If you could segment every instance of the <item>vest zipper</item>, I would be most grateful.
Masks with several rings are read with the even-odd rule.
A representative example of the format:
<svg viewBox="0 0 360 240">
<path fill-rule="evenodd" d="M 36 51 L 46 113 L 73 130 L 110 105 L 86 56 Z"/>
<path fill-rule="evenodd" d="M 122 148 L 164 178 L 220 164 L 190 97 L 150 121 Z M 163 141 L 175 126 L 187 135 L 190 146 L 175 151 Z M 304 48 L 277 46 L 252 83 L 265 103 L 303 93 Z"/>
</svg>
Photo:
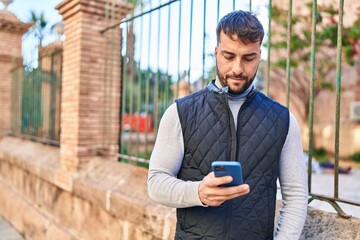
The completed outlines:
<svg viewBox="0 0 360 240">
<path fill-rule="evenodd" d="M 227 112 L 228 112 L 230 129 L 230 146 L 229 161 L 233 161 L 236 160 L 236 145 L 237 147 L 236 140 L 236 135 L 234 119 L 232 115 L 232 113 L 228 103 L 228 97 L 225 93 L 224 98 L 224 100 Z M 223 239 L 230 239 L 230 235 L 231 229 L 230 231 L 231 226 L 232 214 L 232 200 L 228 200 L 228 204 L 226 206 L 225 227 L 225 238 Z"/>
<path fill-rule="evenodd" d="M 234 119 L 228 102 L 228 97 L 225 93 L 224 96 L 224 103 L 226 107 L 227 112 L 229 117 L 230 133 L 230 139 L 229 139 L 231 144 L 230 145 L 229 159 L 227 160 L 236 160 L 236 135 Z"/>
</svg>

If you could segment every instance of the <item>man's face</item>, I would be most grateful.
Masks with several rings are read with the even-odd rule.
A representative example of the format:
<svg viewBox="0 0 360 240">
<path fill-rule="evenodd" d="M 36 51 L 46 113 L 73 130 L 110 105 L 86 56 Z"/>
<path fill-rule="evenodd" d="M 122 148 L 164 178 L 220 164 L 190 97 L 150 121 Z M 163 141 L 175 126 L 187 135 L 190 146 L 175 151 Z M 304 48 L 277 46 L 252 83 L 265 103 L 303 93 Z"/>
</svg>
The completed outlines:
<svg viewBox="0 0 360 240">
<path fill-rule="evenodd" d="M 259 64 L 261 55 L 260 42 L 253 43 L 249 43 L 245 44 L 234 35 L 233 38 L 235 40 L 230 39 L 227 35 L 221 32 L 218 46 L 216 46 L 215 51 L 217 75 L 221 82 L 222 86 L 228 86 L 230 93 L 237 94 L 241 93 L 249 87 L 253 81 L 255 77 Z"/>
</svg>

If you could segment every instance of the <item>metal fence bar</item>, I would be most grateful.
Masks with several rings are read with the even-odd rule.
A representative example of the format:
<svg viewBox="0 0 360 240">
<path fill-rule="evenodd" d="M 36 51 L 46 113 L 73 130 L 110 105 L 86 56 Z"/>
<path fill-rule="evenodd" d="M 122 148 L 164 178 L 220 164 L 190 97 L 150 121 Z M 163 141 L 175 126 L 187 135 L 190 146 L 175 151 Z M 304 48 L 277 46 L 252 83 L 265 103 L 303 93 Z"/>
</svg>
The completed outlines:
<svg viewBox="0 0 360 240">
<path fill-rule="evenodd" d="M 312 21 L 311 32 L 311 43 L 310 48 L 311 46 L 310 63 L 310 78 L 309 99 L 310 97 L 309 106 L 309 118 L 308 122 L 309 128 L 309 142 L 308 173 L 308 188 L 310 193 L 311 191 L 311 179 L 312 167 L 313 143 L 313 136 L 314 114 L 314 97 L 315 75 L 315 58 L 316 50 L 315 46 L 316 36 L 316 28 L 317 6 L 317 0 L 313 0 L 312 3 L 312 18 L 311 23 Z"/>
<path fill-rule="evenodd" d="M 132 27 L 133 21 L 131 21 L 126 23 L 126 28 L 125 28 L 127 33 L 126 36 L 127 41 L 126 42 L 127 47 L 126 48 L 126 53 L 127 61 L 125 65 L 124 65 L 129 71 L 128 75 L 129 87 L 129 101 L 128 109 L 130 129 L 127 143 L 128 141 L 127 147 L 128 145 L 128 154 L 132 155 L 134 146 L 133 141 L 133 134 L 131 134 L 133 121 L 134 117 L 133 115 L 134 111 L 133 112 L 134 102 L 134 65 L 133 67 L 134 52 L 129 47 L 132 43 Z M 129 67 L 126 67 L 128 63 Z"/>
<path fill-rule="evenodd" d="M 217 3 L 217 19 L 216 17 L 218 23 L 219 21 L 220 7 L 220 0 L 218 0 Z"/>
<path fill-rule="evenodd" d="M 286 101 L 286 105 L 289 109 L 290 103 L 290 91 L 291 83 L 290 85 L 291 79 L 291 47 L 292 27 L 292 0 L 289 0 L 288 20 L 287 21 L 287 50 L 286 69 L 287 89 L 287 96 Z"/>
<path fill-rule="evenodd" d="M 331 203 L 330 204 L 334 202 L 338 202 L 345 203 L 351 205 L 360 207 L 360 203 L 359 202 L 355 202 L 340 198 L 331 197 L 320 194 L 310 193 L 309 195 L 315 199 L 324 200 L 326 199 L 327 200 Z M 348 218 L 349 216 L 350 215 L 343 214 L 347 216 L 344 218 Z M 342 212 L 341 208 L 340 209 Z"/>
<path fill-rule="evenodd" d="M 189 61 L 188 70 L 188 81 L 190 85 L 191 79 L 191 69 L 192 49 L 192 37 L 193 21 L 193 14 L 194 2 L 195 1 L 191 0 L 190 13 L 190 24 L 189 45 L 189 54 L 188 63 Z"/>
<path fill-rule="evenodd" d="M 181 38 L 182 14 L 182 1 L 180 1 L 179 4 L 179 10 L 178 14 L 179 16 L 178 21 L 179 21 L 178 38 L 178 45 L 177 54 L 177 58 L 180 59 L 180 53 L 181 49 L 180 46 Z M 178 75 L 176 91 L 175 97 L 177 98 L 179 95 L 179 84 L 181 79 L 180 70 L 180 61 L 177 61 L 177 71 Z"/>
<path fill-rule="evenodd" d="M 338 23 L 337 44 L 337 48 L 336 71 L 336 117 L 335 140 L 335 164 L 334 187 L 334 197 L 338 199 L 339 173 L 339 145 L 340 123 L 340 113 L 341 91 L 341 75 L 342 67 L 341 69 L 342 61 L 342 45 L 343 23 L 344 1 L 345 0 L 339 0 L 339 19 Z"/>
<path fill-rule="evenodd" d="M 160 30 L 161 24 L 160 26 L 161 20 L 161 8 L 160 8 L 157 10 L 158 14 L 158 19 L 157 38 L 157 45 L 156 64 L 156 73 L 155 77 L 154 96 L 153 100 L 154 102 L 154 121 L 157 122 L 158 122 L 159 114 L 158 107 L 159 109 L 159 100 L 158 102 L 159 94 L 159 84 L 160 76 L 159 78 L 160 72 L 160 56 L 159 58 L 160 50 Z M 157 131 L 157 124 L 154 125 L 155 131 Z M 159 0 L 160 2 L 160 6 L 161 4 L 161 0 Z"/>
<path fill-rule="evenodd" d="M 122 90 L 121 92 L 122 96 L 122 101 L 120 106 L 122 107 L 121 112 L 122 112 L 121 125 L 121 133 L 118 135 L 121 135 L 121 144 L 119 150 L 123 152 L 127 152 L 128 151 L 127 142 L 126 144 L 125 126 L 126 106 L 127 101 L 126 101 L 128 93 L 127 88 L 128 83 L 127 79 L 127 75 L 126 70 L 127 69 L 126 64 L 127 60 L 125 59 L 127 58 L 126 55 L 123 55 L 122 60 L 122 75 L 121 73 L 122 79 L 122 84 L 121 82 Z M 122 40 L 121 44 L 122 48 L 120 49 L 124 49 L 124 45 L 125 45 L 124 41 Z M 122 39 L 124 39 L 124 35 L 122 35 Z"/>
<path fill-rule="evenodd" d="M 267 48 L 268 52 L 267 53 L 267 60 L 266 85 L 266 95 L 269 95 L 270 76 L 270 63 L 271 57 L 270 59 L 271 49 L 271 33 L 272 29 L 271 28 L 272 10 L 272 0 L 269 0 L 268 13 L 269 17 L 268 22 L 268 44 Z"/>
<path fill-rule="evenodd" d="M 165 94 L 166 104 L 164 107 L 163 112 L 164 112 L 167 106 L 170 105 L 171 100 L 170 99 L 170 79 L 169 75 L 170 59 L 170 35 L 171 19 L 171 5 L 168 5 L 168 18 L 167 39 L 167 43 L 166 62 L 166 73 Z"/>
<path fill-rule="evenodd" d="M 150 11 L 149 16 L 149 28 L 148 33 L 149 31 L 148 38 L 148 57 L 147 62 L 148 66 L 147 69 L 146 94 L 145 113 L 147 117 L 149 114 L 149 101 L 150 95 L 149 97 L 150 85 L 150 79 L 151 81 L 150 74 L 150 70 L 151 72 L 150 65 L 150 57 L 151 51 L 150 53 L 151 39 L 152 34 L 151 36 L 152 17 L 152 13 Z M 148 152 L 148 139 L 149 127 L 147 123 L 145 126 L 145 152 Z M 151 8 L 151 1 L 149 2 L 150 6 L 150 10 Z M 156 10 L 159 8 L 155 8 Z"/>
<path fill-rule="evenodd" d="M 141 59 L 141 55 L 143 48 L 143 18 L 140 18 L 140 31 L 139 35 L 140 47 L 140 52 L 139 50 L 140 55 L 138 59 L 138 69 L 141 69 L 141 63 L 142 63 Z M 136 125 L 137 132 L 140 132 L 140 122 L 141 106 L 142 94 L 137 94 L 137 112 L 138 116 L 137 127 Z M 139 93 L 141 93 L 142 85 L 142 80 L 143 80 L 142 76 L 141 71 L 137 71 L 137 76 L 138 80 L 137 82 L 138 86 L 137 91 Z M 136 143 L 137 149 L 136 148 L 137 156 L 139 156 L 140 150 L 140 136 L 141 135 L 137 134 L 137 144 Z M 143 10 L 143 6 L 141 6 L 141 11 Z"/>
<path fill-rule="evenodd" d="M 205 78 L 205 51 L 206 33 L 206 0 L 204 0 L 203 3 L 203 32 L 202 37 L 203 35 L 202 44 L 202 82 L 201 86 L 204 87 L 205 85 L 204 76 Z M 233 3 L 234 5 L 234 2 Z"/>
</svg>

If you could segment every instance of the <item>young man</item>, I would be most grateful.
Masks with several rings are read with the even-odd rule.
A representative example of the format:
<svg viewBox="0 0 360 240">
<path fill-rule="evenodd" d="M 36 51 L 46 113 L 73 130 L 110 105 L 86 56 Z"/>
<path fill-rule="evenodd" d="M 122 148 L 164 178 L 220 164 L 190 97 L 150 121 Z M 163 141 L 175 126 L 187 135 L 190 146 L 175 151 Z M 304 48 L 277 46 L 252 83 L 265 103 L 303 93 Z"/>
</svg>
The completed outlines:
<svg viewBox="0 0 360 240">
<path fill-rule="evenodd" d="M 253 83 L 260 62 L 261 46 L 264 34 L 263 27 L 256 17 L 249 12 L 237 11 L 228 14 L 222 18 L 217 27 L 217 45 L 215 49 L 217 76 L 206 88 L 178 100 L 167 109 L 161 121 L 157 138 L 150 161 L 148 187 L 150 197 L 161 204 L 177 208 L 177 226 L 175 239 L 283 239 L 299 239 L 307 214 L 307 187 L 306 168 L 302 156 L 302 148 L 299 127 L 295 118 L 287 109 L 256 90 Z M 211 168 L 211 163 L 217 160 L 239 161 L 242 166 L 244 184 L 232 187 L 221 187 L 220 185 L 233 181 L 229 176 L 215 178 Z M 283 200 L 283 205 L 275 232 L 274 225 L 277 185 L 278 177 L 280 181 Z"/>
</svg>

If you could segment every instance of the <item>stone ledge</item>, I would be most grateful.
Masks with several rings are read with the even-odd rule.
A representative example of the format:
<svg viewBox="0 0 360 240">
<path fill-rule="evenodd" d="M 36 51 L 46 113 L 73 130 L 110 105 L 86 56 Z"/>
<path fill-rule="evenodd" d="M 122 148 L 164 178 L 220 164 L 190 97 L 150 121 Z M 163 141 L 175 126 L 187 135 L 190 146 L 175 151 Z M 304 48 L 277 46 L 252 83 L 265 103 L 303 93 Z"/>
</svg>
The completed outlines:
<svg viewBox="0 0 360 240">
<path fill-rule="evenodd" d="M 165 239 L 171 239 L 175 231 L 175 209 L 168 208 L 160 205 L 154 202 L 148 197 L 147 190 L 147 171 L 146 169 L 97 157 L 92 160 L 84 171 L 74 181 L 74 194 L 91 202 L 106 211 L 111 215 L 118 219 L 131 222 L 135 224 L 145 232 L 150 233 L 158 238 Z"/>
<path fill-rule="evenodd" d="M 72 182 L 76 175 L 67 172 L 61 169 L 59 161 L 60 157 L 59 148 L 43 144 L 20 139 L 21 138 L 9 137 L 3 137 L 0 142 L 0 160 L 5 161 L 29 172 L 34 175 L 43 179 L 66 191 L 72 191 Z"/>
<path fill-rule="evenodd" d="M 105 159 L 100 157 L 95 157 L 80 171 L 74 174 L 62 170 L 60 164 L 59 148 L 28 141 L 12 137 L 4 137 L 0 142 L 0 161 L 5 161 L 38 177 L 43 180 L 52 184 L 61 189 L 71 193 L 73 195 L 87 201 L 93 205 L 102 209 L 110 215 L 119 220 L 128 222 L 136 226 L 143 232 L 161 239 L 171 239 L 175 231 L 175 209 L 168 208 L 160 205 L 154 202 L 148 197 L 147 190 L 147 171 L 146 169 Z"/>
<path fill-rule="evenodd" d="M 353 217 L 349 219 L 344 219 L 340 217 L 334 213 L 330 213 L 309 207 L 307 217 L 303 231 L 300 240 L 322 240 L 345 239 L 349 239 L 360 240 L 360 219 Z"/>
</svg>

